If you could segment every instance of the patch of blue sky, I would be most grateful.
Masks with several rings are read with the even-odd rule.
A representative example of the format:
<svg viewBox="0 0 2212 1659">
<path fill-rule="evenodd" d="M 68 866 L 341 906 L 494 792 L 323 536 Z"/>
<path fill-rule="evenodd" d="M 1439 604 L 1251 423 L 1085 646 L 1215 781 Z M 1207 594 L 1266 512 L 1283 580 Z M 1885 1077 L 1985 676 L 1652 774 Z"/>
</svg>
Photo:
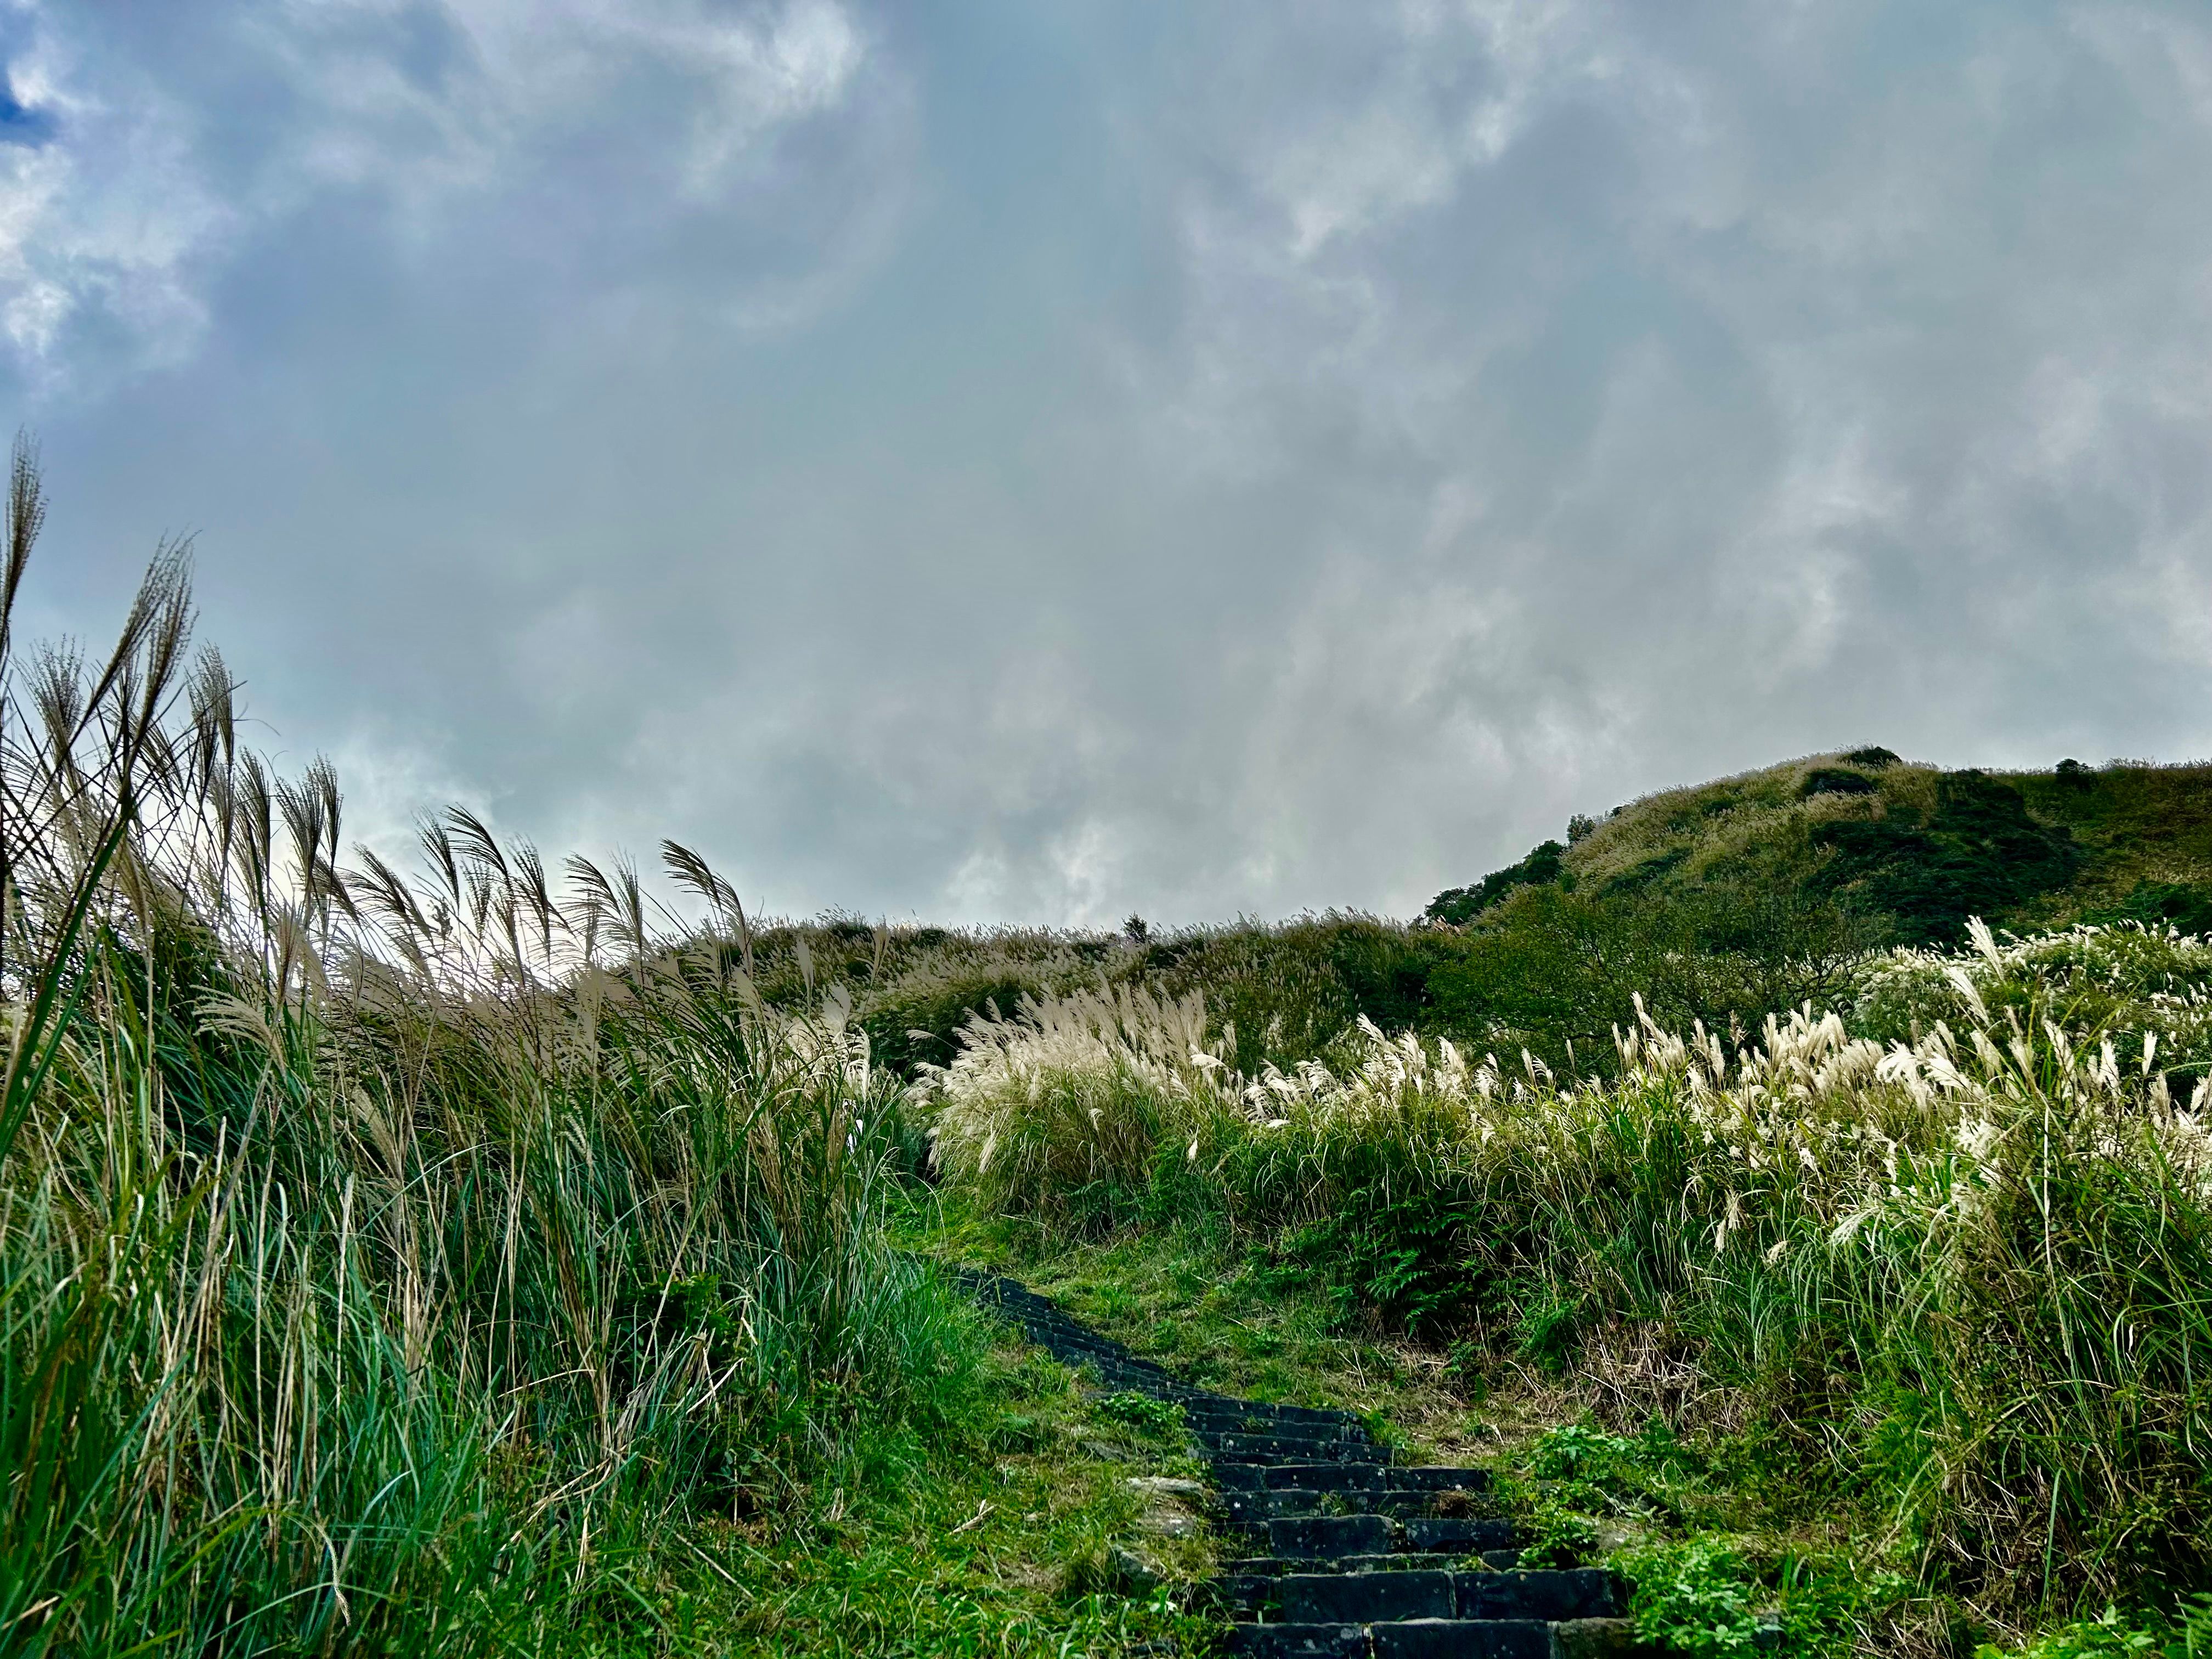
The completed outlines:
<svg viewBox="0 0 2212 1659">
<path fill-rule="evenodd" d="M 56 125 L 53 113 L 49 108 L 23 104 L 16 95 L 12 84 L 0 79 L 0 142 L 34 147 L 44 145 L 54 137 Z"/>
</svg>

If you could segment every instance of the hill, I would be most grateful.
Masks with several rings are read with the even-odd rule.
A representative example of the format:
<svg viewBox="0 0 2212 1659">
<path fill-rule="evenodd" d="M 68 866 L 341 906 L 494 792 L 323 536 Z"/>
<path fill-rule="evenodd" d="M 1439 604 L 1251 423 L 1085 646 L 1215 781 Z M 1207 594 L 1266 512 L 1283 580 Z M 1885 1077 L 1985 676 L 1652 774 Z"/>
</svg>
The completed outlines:
<svg viewBox="0 0 2212 1659">
<path fill-rule="evenodd" d="M 1811 756 L 1698 786 L 1668 790 L 1616 808 L 1603 819 L 1572 819 L 1565 842 L 1546 841 L 1517 863 L 1438 895 L 1425 912 L 1429 920 L 1462 926 L 1495 915 L 1518 891 L 1547 887 L 1602 901 L 1686 905 L 1719 911 L 1783 900 L 1808 913 L 1827 907 L 1900 944 L 1954 943 L 1972 915 L 2014 929 L 2089 921 L 2170 921 L 2191 933 L 2212 927 L 2212 765 L 2115 762 L 2097 769 L 2068 759 L 2049 772 L 1952 771 L 1904 760 L 1881 748 Z"/>
</svg>

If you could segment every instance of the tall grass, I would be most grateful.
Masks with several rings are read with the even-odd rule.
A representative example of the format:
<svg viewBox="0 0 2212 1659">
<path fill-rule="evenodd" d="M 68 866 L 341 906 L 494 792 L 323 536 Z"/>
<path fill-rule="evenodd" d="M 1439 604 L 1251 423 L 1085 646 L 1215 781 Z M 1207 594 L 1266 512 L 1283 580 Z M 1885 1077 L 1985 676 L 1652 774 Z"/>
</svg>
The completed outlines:
<svg viewBox="0 0 2212 1659">
<path fill-rule="evenodd" d="M 726 885 L 678 848 L 670 866 L 715 908 L 703 933 L 656 912 L 634 870 L 568 860 L 561 892 L 532 848 L 505 845 L 460 811 L 424 827 L 428 880 L 412 882 L 369 854 L 342 870 L 341 793 L 326 765 L 286 781 L 239 744 L 231 677 L 214 652 L 191 653 L 187 562 L 174 547 L 158 556 L 107 658 L 0 639 L 0 980 L 9 1042 L 0 1117 L 0 1654 L 534 1651 L 584 1618 L 650 1630 L 658 1550 L 696 1517 L 766 1504 L 840 1449 L 856 1415 L 924 1425 L 957 1388 L 963 1338 L 937 1285 L 887 1253 L 876 1224 L 899 1099 L 834 991 L 771 1012 L 742 973 L 750 937 Z M 44 513 L 33 458 L 18 446 L 9 504 L 3 623 Z"/>
<path fill-rule="evenodd" d="M 2179 1097 L 2160 1048 L 2195 1044 L 2201 998 L 2168 982 L 2137 996 L 2128 964 L 2200 963 L 2203 950 L 2121 928 L 2002 946 L 1983 929 L 1960 956 L 1897 957 L 1893 970 L 1922 988 L 1932 962 L 1945 1012 L 1885 1045 L 1805 1009 L 1740 1042 L 1644 1024 L 1620 1036 L 1617 1075 L 1563 1084 L 1528 1055 L 1507 1063 L 1364 1023 L 1335 1061 L 1237 1073 L 1194 1039 L 1203 1012 L 1188 1006 L 1146 1029 L 1142 1005 L 1125 1003 L 1111 1028 L 1097 1008 L 1029 1007 L 1017 1021 L 979 1024 L 963 1058 L 933 1079 L 942 1166 L 985 1202 L 1091 1216 L 1206 1208 L 1243 1234 L 1316 1261 L 1348 1298 L 1489 1358 L 1579 1376 L 1632 1423 L 1651 1409 L 1733 1429 L 1756 1427 L 1798 1484 L 1856 1510 L 1927 1578 L 2000 1614 L 2075 1603 L 2160 1578 L 2190 1588 L 2211 1583 L 2212 1135 L 2201 1083 Z M 1906 992 L 1875 975 L 1890 1016 Z M 1018 1175 L 980 1152 L 1017 1148 Z M 2106 1039 L 2120 1012 L 2130 1047 Z"/>
</svg>

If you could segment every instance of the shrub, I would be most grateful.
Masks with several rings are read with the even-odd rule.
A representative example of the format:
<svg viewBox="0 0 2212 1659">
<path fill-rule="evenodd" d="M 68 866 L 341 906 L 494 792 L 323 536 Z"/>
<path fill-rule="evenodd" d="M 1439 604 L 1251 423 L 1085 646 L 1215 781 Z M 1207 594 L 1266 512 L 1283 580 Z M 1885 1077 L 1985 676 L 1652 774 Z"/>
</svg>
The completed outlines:
<svg viewBox="0 0 2212 1659">
<path fill-rule="evenodd" d="M 1836 768 L 1814 768 L 1808 772 L 1800 787 L 1800 796 L 1808 799 L 1822 794 L 1867 795 L 1876 793 L 1877 784 L 1860 772 Z"/>
<path fill-rule="evenodd" d="M 1194 996 L 1177 1003 L 1125 988 L 1042 1002 L 1028 998 L 1012 1018 L 974 1017 L 963 1030 L 963 1050 L 949 1066 L 926 1068 L 923 1093 L 933 1111 L 936 1163 L 948 1178 L 966 1184 L 997 1207 L 1018 1212 L 1108 1214 L 1150 1185 L 1156 1161 L 1188 1133 L 1191 1159 L 1229 1103 L 1215 1078 L 1227 1066 L 1206 1045 L 1204 1001 Z"/>
<path fill-rule="evenodd" d="M 1516 863 L 1491 873 L 1476 884 L 1441 892 L 1427 906 L 1423 915 L 1431 920 L 1458 925 L 1467 923 L 1520 887 L 1556 883 L 1562 874 L 1565 848 L 1559 842 L 1547 840 Z"/>
</svg>

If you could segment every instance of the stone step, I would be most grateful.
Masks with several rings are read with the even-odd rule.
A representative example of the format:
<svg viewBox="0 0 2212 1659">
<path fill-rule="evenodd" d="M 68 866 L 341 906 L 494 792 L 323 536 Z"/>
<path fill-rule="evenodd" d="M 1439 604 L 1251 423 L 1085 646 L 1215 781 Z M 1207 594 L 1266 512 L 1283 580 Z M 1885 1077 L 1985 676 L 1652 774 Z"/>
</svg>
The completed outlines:
<svg viewBox="0 0 2212 1659">
<path fill-rule="evenodd" d="M 1439 1496 L 1432 1492 L 1357 1490 L 1321 1492 L 1308 1488 L 1277 1488 L 1223 1485 L 1216 1508 L 1223 1521 L 1231 1525 L 1255 1525 L 1279 1519 L 1310 1516 L 1373 1515 L 1408 1521 L 1480 1518 L 1438 1516 L 1435 1513 Z"/>
<path fill-rule="evenodd" d="M 1617 1617 L 1626 1611 L 1625 1599 L 1613 1574 L 1601 1568 L 1516 1570 L 1509 1572 L 1456 1573 L 1457 1616 L 1463 1620 L 1537 1619 L 1563 1620 Z"/>
<path fill-rule="evenodd" d="M 1393 1468 L 1390 1485 L 1401 1490 L 1486 1492 L 1492 1483 L 1491 1471 L 1482 1468 L 1431 1465 Z"/>
<path fill-rule="evenodd" d="M 1613 1620 L 1580 1621 L 1582 1625 L 1608 1626 L 1605 1631 L 1575 1634 L 1578 1626 L 1534 1621 L 1474 1621 L 1427 1620 L 1374 1625 L 1243 1625 L 1232 1627 L 1224 1650 L 1243 1659 L 1639 1659 L 1646 1651 L 1613 1627 L 1626 1623 Z"/>
<path fill-rule="evenodd" d="M 1383 1492 L 1436 1493 L 1449 1491 L 1482 1494 L 1489 1490 L 1491 1479 L 1488 1470 L 1431 1467 L 1406 1468 L 1365 1457 L 1333 1460 L 1316 1464 L 1221 1462 L 1218 1467 L 1235 1473 L 1222 1483 L 1252 1489 L 1299 1489 L 1328 1492 Z"/>
<path fill-rule="evenodd" d="M 1403 1519 L 1398 1529 L 1401 1548 L 1411 1552 L 1474 1553 L 1503 1550 L 1511 1547 L 1517 1534 L 1512 1522 L 1500 1518 L 1414 1516 Z"/>
<path fill-rule="evenodd" d="M 1619 1617 L 1625 1609 L 1612 1575 L 1597 1569 L 1485 1571 L 1408 1570 L 1393 1571 L 1290 1573 L 1277 1576 L 1241 1575 L 1232 1594 L 1225 1585 L 1223 1601 L 1249 1612 L 1262 1612 L 1285 1623 L 1345 1624 L 1430 1619 L 1464 1621 L 1550 1621 Z"/>
<path fill-rule="evenodd" d="M 1456 1610 L 1455 1575 L 1443 1570 L 1373 1574 L 1296 1574 L 1264 1581 L 1263 1600 L 1252 1605 L 1279 1615 L 1286 1623 L 1370 1623 L 1419 1619 L 1452 1619 Z"/>
<path fill-rule="evenodd" d="M 1553 1659 L 1553 1626 L 1542 1621 L 1427 1620 L 1374 1626 L 1370 1650 L 1376 1659 Z"/>
<path fill-rule="evenodd" d="M 1370 1440 L 1355 1439 L 1349 1436 L 1261 1435 L 1242 1433 L 1200 1433 L 1194 1437 L 1217 1461 L 1281 1465 L 1357 1461 L 1387 1462 L 1388 1453 Z"/>
<path fill-rule="evenodd" d="M 1352 1413 L 1324 1411 L 1317 1408 L 1263 1406 L 1216 1396 L 1213 1400 L 1180 1400 L 1193 1425 L 1224 1430 L 1263 1432 L 1282 1426 L 1321 1430 L 1350 1430 L 1364 1433 L 1364 1423 Z"/>
<path fill-rule="evenodd" d="M 1347 1439 L 1372 1443 L 1374 1439 L 1365 1423 L 1354 1419 L 1316 1419 L 1302 1418 L 1281 1418 L 1202 1409 L 1193 1420 L 1194 1425 L 1210 1434 L 1255 1434 L 1292 1438 L 1310 1437 L 1329 1443 Z"/>
<path fill-rule="evenodd" d="M 1271 1464 L 1230 1466 L 1258 1469 L 1262 1488 L 1276 1490 L 1299 1489 L 1326 1492 L 1378 1492 L 1390 1490 L 1392 1469 L 1385 1463 L 1364 1460 L 1309 1464 Z"/>
<path fill-rule="evenodd" d="M 1362 1425 L 1285 1421 L 1263 1422 L 1258 1426 L 1225 1425 L 1200 1422 L 1191 1424 L 1194 1431 L 1211 1440 L 1232 1441 L 1246 1439 L 1279 1443 L 1286 1449 L 1304 1444 L 1328 1447 L 1349 1444 L 1373 1447 L 1379 1445 Z"/>
<path fill-rule="evenodd" d="M 1333 1571 L 1357 1572 L 1434 1569 L 1437 1566 L 1437 1553 L 1397 1550 L 1380 1554 L 1352 1554 L 1331 1559 L 1268 1554 L 1235 1558 L 1221 1564 L 1224 1575 L 1235 1577 L 1277 1577 L 1289 1574 Z M 1516 1570 L 1520 1551 L 1516 1547 L 1506 1546 L 1464 1554 L 1478 1555 L 1489 1568 L 1501 1571 Z"/>
<path fill-rule="evenodd" d="M 1246 1659 L 1370 1659 L 1373 1650 L 1369 1631 L 1360 1625 L 1273 1625 L 1232 1626 L 1225 1646 L 1225 1652 Z"/>
<path fill-rule="evenodd" d="M 1278 1555 L 1328 1558 L 1390 1553 L 1395 1544 L 1394 1530 L 1388 1517 L 1373 1514 L 1350 1516 L 1310 1516 L 1272 1519 L 1267 1525 L 1268 1542 Z"/>
</svg>

